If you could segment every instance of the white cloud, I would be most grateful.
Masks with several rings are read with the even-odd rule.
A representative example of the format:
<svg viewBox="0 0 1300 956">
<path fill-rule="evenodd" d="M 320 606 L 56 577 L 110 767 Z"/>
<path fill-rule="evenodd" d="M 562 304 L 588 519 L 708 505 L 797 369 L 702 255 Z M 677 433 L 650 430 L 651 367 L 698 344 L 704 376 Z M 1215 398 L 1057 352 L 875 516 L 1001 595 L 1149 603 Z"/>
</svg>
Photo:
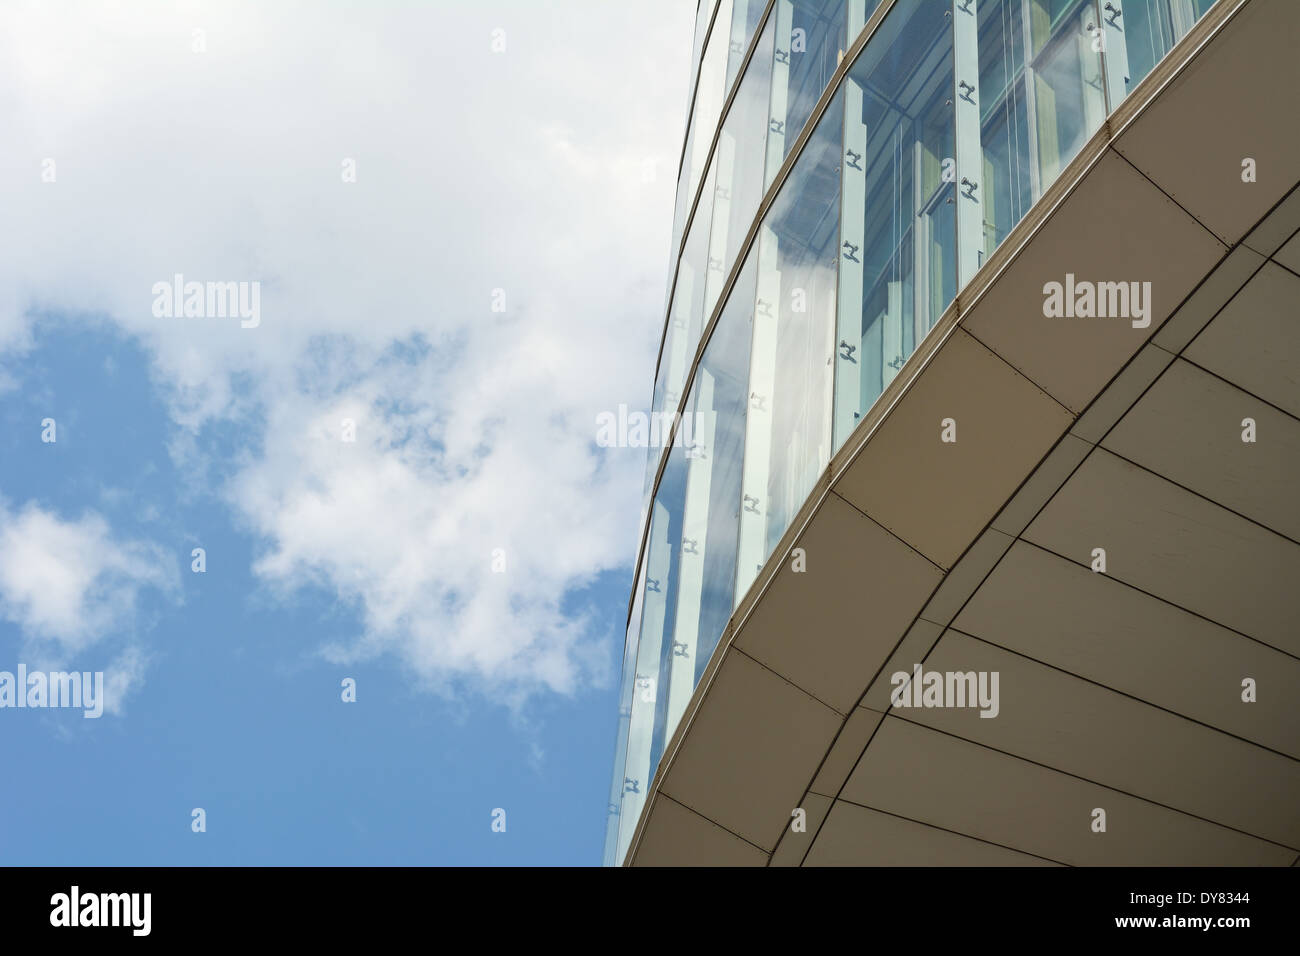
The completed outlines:
<svg viewBox="0 0 1300 956">
<path fill-rule="evenodd" d="M 0 615 L 20 626 L 28 638 L 56 643 L 62 651 L 77 652 L 122 627 L 133 615 L 139 590 L 146 586 L 165 589 L 174 583 L 175 563 L 160 547 L 146 542 L 115 542 L 105 519 L 92 512 L 72 521 L 63 519 L 33 503 L 12 511 L 0 500 Z"/>
<path fill-rule="evenodd" d="M 298 393 L 278 396 L 271 406 L 262 458 L 239 473 L 226 490 L 232 504 L 270 545 L 254 568 L 265 579 L 288 589 L 308 580 L 325 583 L 362 609 L 367 633 L 354 646 L 331 649 L 336 658 L 392 650 L 432 684 L 459 677 L 522 692 L 532 684 L 568 692 L 604 660 L 588 644 L 609 630 L 562 614 L 563 593 L 624 560 L 636 518 L 625 507 L 637 475 L 625 471 L 616 482 L 590 444 L 589 423 L 547 400 L 545 372 L 526 373 L 500 396 L 521 402 L 509 411 L 489 386 L 468 400 L 438 407 L 421 399 L 438 393 L 436 371 L 414 364 L 363 371 L 359 382 L 329 403 Z M 486 359 L 471 346 L 463 354 L 464 375 Z M 355 422 L 356 441 L 342 441 L 344 419 Z M 505 569 L 492 570 L 497 548 Z"/>
<path fill-rule="evenodd" d="M 146 659 L 130 632 L 135 620 L 139 595 L 146 587 L 172 594 L 176 588 L 178 575 L 175 559 L 155 543 L 116 540 L 103 517 L 90 511 L 77 519 L 64 519 L 32 502 L 14 510 L 0 499 L 0 616 L 21 628 L 24 661 L 35 668 L 53 668 L 69 664 L 78 670 L 105 670 L 108 693 L 106 710 L 118 714 L 127 694 L 142 683 Z M 125 645 L 108 666 L 91 666 L 85 654 L 105 642 Z"/>
<path fill-rule="evenodd" d="M 275 589 L 321 583 L 362 611 L 364 631 L 332 655 L 394 653 L 434 686 L 460 681 L 521 694 L 538 687 L 566 691 L 599 674 L 608 653 L 592 644 L 615 635 L 620 623 L 565 614 L 564 594 L 632 558 L 642 462 L 637 452 L 591 448 L 597 411 L 646 403 L 663 304 L 664 264 L 683 126 L 693 5 L 685 0 L 651 6 L 587 0 L 561 4 L 101 4 L 69 10 L 31 2 L 0 6 L 0 120 L 8 143 L 0 158 L 0 201 L 19 228 L 0 231 L 0 364 L 31 344 L 31 307 L 105 314 L 150 350 L 154 376 L 181 431 L 172 447 L 201 464 L 205 423 L 233 419 L 245 427 L 238 471 L 223 489 L 233 511 L 261 540 L 256 572 Z M 262 325 L 242 330 L 236 320 L 154 318 L 151 285 L 178 272 L 193 280 L 260 280 Z M 337 441 L 338 419 L 350 414 L 359 424 L 356 444 Z M 490 550 L 506 548 L 507 573 L 491 574 Z M 57 183 L 39 181 L 44 158 L 56 160 Z M 356 159 L 358 182 L 342 183 L 343 159 Z M 507 52 L 492 54 L 491 31 L 506 30 Z M 491 312 L 492 289 L 505 290 L 507 312 Z M 205 30 L 206 53 L 192 51 L 193 29 Z"/>
<path fill-rule="evenodd" d="M 127 645 L 104 669 L 105 676 L 104 693 L 104 713 L 119 715 L 125 714 L 125 703 L 129 696 L 142 687 L 148 661 L 147 656 L 138 644 L 131 643 Z"/>
</svg>

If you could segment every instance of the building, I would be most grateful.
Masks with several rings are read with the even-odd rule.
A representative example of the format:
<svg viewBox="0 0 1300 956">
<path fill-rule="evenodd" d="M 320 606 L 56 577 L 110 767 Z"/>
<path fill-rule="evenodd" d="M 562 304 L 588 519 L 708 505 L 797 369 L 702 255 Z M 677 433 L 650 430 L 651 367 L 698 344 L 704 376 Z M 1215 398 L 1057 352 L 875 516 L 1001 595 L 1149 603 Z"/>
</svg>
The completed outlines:
<svg viewBox="0 0 1300 956">
<path fill-rule="evenodd" d="M 696 26 L 692 103 L 679 178 L 669 298 L 654 387 L 654 410 L 682 413 L 682 440 L 651 455 L 634 592 L 630 602 L 606 853 L 607 864 L 1181 864 L 1294 865 L 1300 855 L 1300 285 L 1299 3 L 1281 0 L 702 0 Z"/>
</svg>

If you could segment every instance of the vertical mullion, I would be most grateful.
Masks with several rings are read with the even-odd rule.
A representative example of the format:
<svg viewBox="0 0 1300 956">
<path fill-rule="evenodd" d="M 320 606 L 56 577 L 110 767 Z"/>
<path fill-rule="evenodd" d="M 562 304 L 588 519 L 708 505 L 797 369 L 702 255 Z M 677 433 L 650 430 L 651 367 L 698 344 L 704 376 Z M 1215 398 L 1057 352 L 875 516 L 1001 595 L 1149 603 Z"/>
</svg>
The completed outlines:
<svg viewBox="0 0 1300 956">
<path fill-rule="evenodd" d="M 867 129 L 862 120 L 864 94 L 862 88 L 849 76 L 843 84 L 844 110 L 841 168 L 841 207 L 839 229 L 837 320 L 834 372 L 834 420 L 832 449 L 838 449 L 859 421 L 862 413 L 862 345 L 863 271 L 864 267 Z"/>
<path fill-rule="evenodd" d="M 952 22 L 953 38 L 953 96 L 955 131 L 955 172 L 954 195 L 957 229 L 958 289 L 964 287 L 974 276 L 981 264 L 983 248 L 983 203 L 981 121 L 979 80 L 978 23 L 974 0 L 954 0 Z"/>
<path fill-rule="evenodd" d="M 1123 15 L 1123 0 L 1095 0 L 1103 39 L 1101 54 L 1105 79 L 1104 87 L 1107 95 L 1106 108 L 1107 115 L 1115 109 L 1127 95 L 1128 83 L 1130 79 L 1126 24 Z"/>
</svg>

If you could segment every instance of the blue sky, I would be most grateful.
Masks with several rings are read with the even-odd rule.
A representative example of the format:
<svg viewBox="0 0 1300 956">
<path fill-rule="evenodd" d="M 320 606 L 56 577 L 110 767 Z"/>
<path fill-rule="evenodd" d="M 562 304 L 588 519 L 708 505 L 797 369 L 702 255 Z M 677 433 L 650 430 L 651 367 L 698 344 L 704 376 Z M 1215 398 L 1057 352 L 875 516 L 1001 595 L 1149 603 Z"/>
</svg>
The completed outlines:
<svg viewBox="0 0 1300 956">
<path fill-rule="evenodd" d="M 0 668 L 104 670 L 110 691 L 102 719 L 68 709 L 0 709 L 0 759 L 14 772 L 0 792 L 0 861 L 18 864 L 598 864 L 616 717 L 614 693 L 641 494 L 644 450 L 595 447 L 597 413 L 648 402 L 685 101 L 691 5 L 669 3 L 649 28 L 638 10 L 576 0 L 552 15 L 531 4 L 327 6 L 278 5 L 82 6 L 69 18 L 21 3 L 0 13 L 0 123 L 15 133 L 0 151 L 0 203 L 13 212 L 0 247 Z M 197 280 L 260 282 L 262 319 L 254 329 L 226 317 L 162 318 L 150 311 L 153 283 L 180 273 Z M 430 36 L 461 38 L 431 64 Z M 357 680 L 357 702 L 341 701 L 342 678 Z M 191 832 L 191 809 L 202 807 L 207 832 Z M 191 571 L 192 548 L 205 549 L 206 571 Z M 506 832 L 492 832 L 493 809 L 506 810 Z M 41 441 L 44 419 L 56 420 L 57 441 Z M 344 183 L 337 170 L 351 158 L 359 177 Z M 489 50 L 495 28 L 510 40 L 504 52 Z M 343 419 L 354 422 L 356 442 L 339 439 Z"/>
</svg>

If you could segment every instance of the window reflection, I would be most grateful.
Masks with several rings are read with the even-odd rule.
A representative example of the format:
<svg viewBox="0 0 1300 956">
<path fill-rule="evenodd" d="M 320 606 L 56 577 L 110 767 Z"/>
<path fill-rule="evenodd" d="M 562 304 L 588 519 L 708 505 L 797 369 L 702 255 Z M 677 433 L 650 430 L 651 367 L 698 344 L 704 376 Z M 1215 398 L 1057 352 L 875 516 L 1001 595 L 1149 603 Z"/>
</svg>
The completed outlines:
<svg viewBox="0 0 1300 956">
<path fill-rule="evenodd" d="M 1030 63 L 1026 72 L 1030 81 L 1028 93 L 1033 99 L 1036 121 L 1031 129 L 1036 141 L 1037 163 L 1030 170 L 1037 175 L 1037 196 L 1054 180 L 1104 118 L 1105 110 L 1099 55 L 1092 49 L 1093 41 L 1087 26 L 1096 22 L 1091 0 L 1033 0 L 1029 4 Z"/>
<path fill-rule="evenodd" d="M 776 0 L 772 13 L 775 24 L 775 42 L 765 186 L 770 184 L 806 123 L 844 53 L 846 45 L 846 6 L 843 0 Z"/>
<path fill-rule="evenodd" d="M 839 253 L 840 314 L 836 350 L 836 446 L 842 443 L 935 321 L 955 293 L 956 267 L 953 154 L 951 13 L 938 3 L 905 3 L 893 9 L 846 78 L 843 180 L 843 229 Z"/>
<path fill-rule="evenodd" d="M 1213 0 L 1122 0 L 1114 0 L 1108 8 L 1102 3 L 1101 19 L 1105 33 L 1105 61 L 1110 110 L 1114 109 L 1192 27 L 1212 4 Z"/>
<path fill-rule="evenodd" d="M 724 86 L 728 60 L 732 0 L 721 0 L 708 38 L 696 88 L 693 116 L 687 142 L 674 219 L 673 235 L 680 236 L 705 169 L 725 94 Z"/>
<path fill-rule="evenodd" d="M 668 269 L 668 283 L 670 288 L 677 260 L 685 217 L 689 208 L 688 203 L 694 200 L 693 192 L 688 198 L 686 187 L 690 180 L 690 161 L 694 136 L 696 111 L 695 106 L 696 88 L 699 72 L 701 53 L 710 24 L 710 19 L 716 0 L 701 0 L 698 6 L 691 60 L 691 71 L 687 102 L 687 119 L 685 131 L 685 143 L 679 170 Z"/>
<path fill-rule="evenodd" d="M 881 0 L 846 0 L 848 28 L 846 37 L 847 45 L 851 46 L 865 27 L 866 21 L 880 4 Z"/>
<path fill-rule="evenodd" d="M 672 633 L 678 591 L 685 469 L 685 459 L 680 448 L 672 448 L 653 504 L 650 531 L 647 542 L 640 628 L 633 672 L 624 775 L 625 781 L 620 815 L 618 857 L 624 856 L 642 808 L 659 756 L 654 739 L 657 702 L 660 696 L 660 664 L 666 636 Z"/>
<path fill-rule="evenodd" d="M 626 756 L 635 678 L 635 664 L 641 618 L 642 596 L 645 579 L 644 565 L 636 583 L 625 641 L 618 700 L 618 720 L 616 730 L 614 767 L 607 810 L 603 865 L 608 866 L 619 864 L 619 832 L 623 811 L 624 795 L 628 788 Z"/>
<path fill-rule="evenodd" d="M 709 171 L 703 198 L 692 224 L 679 266 L 654 395 L 653 411 L 671 414 L 677 412 L 688 371 L 696 351 L 703 325 L 708 263 L 708 242 L 712 203 L 703 200 L 713 195 L 713 170 Z M 659 455 L 653 448 L 651 452 L 652 467 L 657 467 Z"/>
<path fill-rule="evenodd" d="M 713 10 L 716 6 L 717 0 L 700 0 L 697 6 L 697 11 L 691 59 L 691 70 L 688 96 L 693 97 L 695 84 L 698 77 L 700 58 L 701 53 L 710 24 L 710 20 Z"/>
<path fill-rule="evenodd" d="M 958 33 L 958 42 L 978 43 L 979 81 L 979 145 L 982 150 L 982 204 L 978 264 L 982 264 L 1100 126 L 1106 112 L 1102 84 L 1095 11 L 1091 0 L 984 0 L 979 6 L 977 36 Z"/>
<path fill-rule="evenodd" d="M 766 0 L 734 0 L 732 15 L 728 64 L 725 87 L 729 92 L 738 74 L 746 52 L 766 6 Z"/>
<path fill-rule="evenodd" d="M 687 414 L 682 423 L 682 451 L 686 466 L 679 583 L 672 641 L 663 646 L 660 667 L 660 709 L 657 717 L 654 750 L 659 753 L 674 730 L 733 609 L 732 603 L 743 454 L 755 272 L 752 258 L 741 272 L 697 370 Z"/>
<path fill-rule="evenodd" d="M 772 61 L 772 94 L 771 115 L 768 119 L 767 168 L 764 186 L 770 185 L 809 118 L 844 54 L 846 11 L 844 0 L 777 0 L 772 12 L 776 27 L 775 49 Z"/>
<path fill-rule="evenodd" d="M 797 512 L 829 458 L 832 365 L 839 213 L 839 138 L 842 119 L 842 95 L 833 100 L 764 220 L 758 239 L 757 286 L 749 384 L 736 597 L 743 595 Z"/>
<path fill-rule="evenodd" d="M 766 130 L 774 28 L 774 23 L 770 19 L 755 50 L 754 57 L 732 103 L 720 134 L 714 160 L 716 175 L 709 259 L 708 287 L 705 299 L 704 313 L 710 315 L 756 213 L 763 194 L 763 153 Z"/>
</svg>

